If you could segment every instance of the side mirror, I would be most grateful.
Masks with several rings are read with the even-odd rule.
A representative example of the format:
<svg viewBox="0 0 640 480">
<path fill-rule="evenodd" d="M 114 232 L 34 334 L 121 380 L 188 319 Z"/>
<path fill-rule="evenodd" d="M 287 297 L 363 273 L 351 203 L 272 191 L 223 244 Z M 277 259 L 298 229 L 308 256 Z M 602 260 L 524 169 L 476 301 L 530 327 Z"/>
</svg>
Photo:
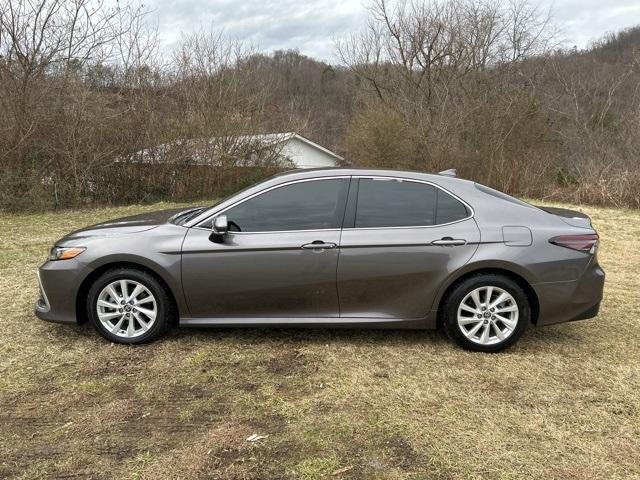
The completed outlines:
<svg viewBox="0 0 640 480">
<path fill-rule="evenodd" d="M 222 215 L 214 218 L 212 228 L 212 233 L 210 239 L 215 242 L 220 243 L 224 241 L 224 236 L 228 233 L 229 229 L 228 224 L 228 220 L 226 215 Z"/>
</svg>

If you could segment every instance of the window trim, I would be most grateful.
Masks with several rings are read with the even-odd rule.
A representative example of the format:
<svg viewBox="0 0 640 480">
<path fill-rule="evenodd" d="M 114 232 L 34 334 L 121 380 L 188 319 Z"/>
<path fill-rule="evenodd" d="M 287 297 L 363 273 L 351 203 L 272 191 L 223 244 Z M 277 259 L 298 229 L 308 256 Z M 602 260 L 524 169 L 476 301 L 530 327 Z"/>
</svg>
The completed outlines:
<svg viewBox="0 0 640 480">
<path fill-rule="evenodd" d="M 339 176 L 317 177 L 313 178 L 293 180 L 288 182 L 272 186 L 243 198 L 232 204 L 212 214 L 192 227 L 202 230 L 210 231 L 210 229 L 201 225 L 206 223 L 227 211 L 247 201 L 276 189 L 299 183 L 315 181 L 343 179 L 351 180 L 351 175 L 341 175 Z M 281 233 L 304 232 L 329 231 L 341 231 L 340 227 L 337 228 L 309 229 L 266 231 L 238 232 L 229 230 L 229 234 L 238 235 L 263 234 L 276 234 Z M 344 204 L 345 208 L 348 198 L 348 190 L 351 185 L 347 185 L 347 194 Z M 342 220 L 338 223 L 342 224 L 344 217 L 344 212 L 342 212 Z M 341 206 L 337 205 L 336 212 Z"/>
<path fill-rule="evenodd" d="M 391 176 L 367 175 L 354 175 L 351 179 L 363 179 L 395 181 L 420 183 L 432 186 L 450 195 L 464 205 L 470 213 L 467 217 L 450 222 L 440 224 L 428 225 L 403 226 L 369 227 L 343 227 L 342 231 L 371 230 L 386 230 L 428 228 L 436 228 L 454 224 L 471 219 L 475 216 L 475 212 L 472 206 L 455 194 L 443 187 L 430 181 Z M 357 195 L 354 201 L 354 221 L 357 214 Z"/>
<path fill-rule="evenodd" d="M 204 219 L 189 228 L 195 228 L 201 230 L 209 231 L 212 229 L 202 226 L 202 225 L 232 208 L 251 199 L 275 189 L 293 184 L 314 181 L 338 179 L 349 179 L 351 180 L 348 190 L 341 228 L 321 229 L 293 230 L 248 232 L 228 232 L 234 235 L 261 234 L 271 234 L 303 232 L 339 231 L 404 229 L 429 228 L 437 228 L 454 224 L 471 219 L 475 216 L 475 211 L 471 205 L 457 195 L 445 188 L 437 184 L 430 181 L 397 176 L 365 175 L 336 175 L 294 180 L 269 187 L 240 200 L 218 211 L 213 212 Z M 353 208 L 357 207 L 357 196 L 352 201 L 351 192 L 354 187 L 354 179 L 370 179 L 404 181 L 411 182 L 420 183 L 432 186 L 443 191 L 462 203 L 470 212 L 469 216 L 455 221 L 442 224 L 434 225 L 403 226 L 387 227 L 345 227 L 344 223 L 351 207 L 350 202 L 356 202 Z"/>
</svg>

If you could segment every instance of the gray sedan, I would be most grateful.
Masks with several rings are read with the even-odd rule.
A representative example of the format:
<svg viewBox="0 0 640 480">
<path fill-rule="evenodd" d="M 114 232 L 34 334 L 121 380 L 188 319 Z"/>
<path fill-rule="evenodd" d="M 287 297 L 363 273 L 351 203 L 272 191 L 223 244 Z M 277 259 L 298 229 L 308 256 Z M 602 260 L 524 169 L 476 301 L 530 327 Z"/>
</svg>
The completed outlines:
<svg viewBox="0 0 640 480">
<path fill-rule="evenodd" d="M 162 211 L 114 220 L 77 231 L 56 242 L 48 261 L 39 268 L 40 297 L 36 304 L 36 315 L 43 320 L 74 324 L 89 321 L 104 338 L 117 343 L 142 343 L 158 338 L 173 325 L 209 327 L 302 326 L 443 329 L 461 346 L 475 351 L 498 351 L 516 342 L 530 323 L 538 326 L 594 317 L 599 311 L 605 275 L 597 260 L 598 236 L 587 216 L 570 210 L 535 207 L 487 187 L 451 176 L 384 170 L 324 169 L 289 172 L 272 178 L 236 194 L 211 207 Z"/>
</svg>

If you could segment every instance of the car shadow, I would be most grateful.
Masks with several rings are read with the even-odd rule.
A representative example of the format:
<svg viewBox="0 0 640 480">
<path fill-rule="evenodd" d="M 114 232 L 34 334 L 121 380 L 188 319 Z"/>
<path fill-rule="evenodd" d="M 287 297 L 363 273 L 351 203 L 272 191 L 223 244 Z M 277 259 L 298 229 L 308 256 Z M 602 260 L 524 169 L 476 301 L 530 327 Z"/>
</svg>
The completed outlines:
<svg viewBox="0 0 640 480">
<path fill-rule="evenodd" d="M 366 345 L 399 346 L 429 345 L 435 348 L 461 349 L 445 333 L 442 328 L 435 330 L 334 328 L 329 327 L 297 328 L 292 327 L 238 328 L 229 327 L 221 328 L 212 327 L 194 328 L 183 327 L 172 330 L 165 340 L 170 341 L 202 342 L 219 340 L 236 342 L 243 345 L 269 344 L 324 345 L 348 345 L 361 346 Z M 588 331 L 582 326 L 587 322 L 580 322 L 580 324 L 568 323 L 543 327 L 529 326 L 517 343 L 504 351 L 526 353 L 554 350 L 558 351 L 581 344 L 588 345 Z"/>
<path fill-rule="evenodd" d="M 444 343 L 449 341 L 444 333 L 438 330 L 384 329 L 369 329 L 318 327 L 309 328 L 291 327 L 237 328 L 231 327 L 219 328 L 213 327 L 197 328 L 182 327 L 173 330 L 167 338 L 177 340 L 183 339 L 196 340 L 235 340 L 241 343 L 267 343 L 326 344 L 346 343 L 355 344 L 405 344 Z"/>
<path fill-rule="evenodd" d="M 205 327 L 201 328 L 181 327 L 174 328 L 164 337 L 154 342 L 158 344 L 165 342 L 177 342 L 194 343 L 222 341 L 229 341 L 243 345 L 272 344 L 284 344 L 309 345 L 320 344 L 383 345 L 387 346 L 418 345 L 428 344 L 439 347 L 447 345 L 453 348 L 459 348 L 447 336 L 443 330 L 383 329 L 315 327 L 311 328 L 295 327 L 264 327 L 260 328 L 250 327 Z M 589 322 L 580 322 L 580 325 L 571 323 L 542 327 L 530 326 L 515 346 L 507 350 L 543 350 L 573 345 L 584 341 L 584 329 L 580 327 Z M 88 324 L 70 325 L 46 324 L 49 334 L 57 338 L 64 343 L 80 340 L 98 339 L 98 333 Z"/>
</svg>

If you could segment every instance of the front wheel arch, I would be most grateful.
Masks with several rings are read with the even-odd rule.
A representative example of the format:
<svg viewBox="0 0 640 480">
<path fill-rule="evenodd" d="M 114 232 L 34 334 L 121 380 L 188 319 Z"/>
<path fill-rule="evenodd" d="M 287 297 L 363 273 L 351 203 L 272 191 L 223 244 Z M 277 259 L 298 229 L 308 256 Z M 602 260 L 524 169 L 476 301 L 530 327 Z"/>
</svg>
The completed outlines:
<svg viewBox="0 0 640 480">
<path fill-rule="evenodd" d="M 88 322 L 88 313 L 86 309 L 86 301 L 90 288 L 97 279 L 106 272 L 113 269 L 122 268 L 127 268 L 142 271 L 151 275 L 164 287 L 174 308 L 174 312 L 178 312 L 178 305 L 174 293 L 162 276 L 149 267 L 133 262 L 113 262 L 102 265 L 91 272 L 82 282 L 77 292 L 75 301 L 76 309 L 76 316 L 78 324 L 83 324 Z M 172 326 L 176 326 L 177 314 Z"/>
<path fill-rule="evenodd" d="M 518 284 L 526 294 L 531 310 L 531 324 L 537 324 L 539 313 L 539 302 L 537 294 L 529 282 L 522 276 L 510 270 L 502 268 L 495 268 L 480 268 L 468 271 L 457 277 L 451 281 L 438 300 L 437 319 L 437 325 L 438 329 L 442 328 L 444 311 L 443 306 L 450 293 L 462 282 L 471 277 L 481 274 L 493 274 L 502 275 L 509 278 Z"/>
</svg>

